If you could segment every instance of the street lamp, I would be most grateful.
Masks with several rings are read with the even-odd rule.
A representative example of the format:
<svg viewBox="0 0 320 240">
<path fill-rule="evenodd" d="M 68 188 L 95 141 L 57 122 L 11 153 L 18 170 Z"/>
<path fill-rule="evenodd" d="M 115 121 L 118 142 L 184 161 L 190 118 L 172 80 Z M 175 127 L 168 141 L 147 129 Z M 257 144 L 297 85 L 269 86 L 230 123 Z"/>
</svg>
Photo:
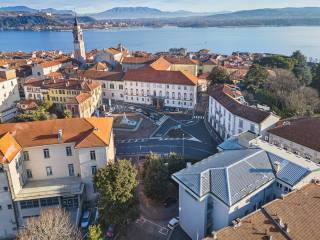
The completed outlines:
<svg viewBox="0 0 320 240">
<path fill-rule="evenodd" d="M 182 155 L 184 159 L 184 151 L 185 153 L 184 148 L 184 132 L 183 135 L 183 152 Z"/>
</svg>

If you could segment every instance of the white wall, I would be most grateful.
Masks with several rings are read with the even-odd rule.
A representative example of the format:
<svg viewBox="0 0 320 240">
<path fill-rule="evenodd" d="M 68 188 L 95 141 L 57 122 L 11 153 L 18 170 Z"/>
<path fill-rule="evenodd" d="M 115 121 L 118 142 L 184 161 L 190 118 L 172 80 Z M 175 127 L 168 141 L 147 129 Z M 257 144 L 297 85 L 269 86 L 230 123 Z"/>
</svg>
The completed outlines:
<svg viewBox="0 0 320 240">
<path fill-rule="evenodd" d="M 17 78 L 15 78 L 8 80 L 4 81 L 0 81 L 0 121 L 3 122 L 8 121 L 12 119 L 16 116 L 17 113 L 16 104 L 20 99 L 18 85 Z"/>
</svg>

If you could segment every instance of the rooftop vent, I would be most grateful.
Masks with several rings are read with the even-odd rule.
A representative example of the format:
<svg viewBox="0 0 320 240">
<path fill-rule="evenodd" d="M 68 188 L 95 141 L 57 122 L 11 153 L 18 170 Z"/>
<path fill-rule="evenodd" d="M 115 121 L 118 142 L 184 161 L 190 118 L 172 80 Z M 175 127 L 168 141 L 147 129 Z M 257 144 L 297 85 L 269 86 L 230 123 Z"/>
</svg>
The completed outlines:
<svg viewBox="0 0 320 240">
<path fill-rule="evenodd" d="M 275 163 L 274 161 L 274 168 L 276 173 L 277 173 L 281 170 L 281 166 L 280 162 L 276 161 Z"/>
<path fill-rule="evenodd" d="M 61 141 L 63 137 L 63 133 L 62 129 L 59 129 L 58 132 L 58 141 Z"/>
</svg>

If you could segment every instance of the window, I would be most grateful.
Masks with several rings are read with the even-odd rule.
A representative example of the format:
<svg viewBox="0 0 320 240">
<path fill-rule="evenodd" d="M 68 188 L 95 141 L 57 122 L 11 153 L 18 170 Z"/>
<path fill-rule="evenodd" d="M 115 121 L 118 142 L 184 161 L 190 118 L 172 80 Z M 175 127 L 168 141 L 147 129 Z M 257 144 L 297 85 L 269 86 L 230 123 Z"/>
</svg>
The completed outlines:
<svg viewBox="0 0 320 240">
<path fill-rule="evenodd" d="M 243 120 L 241 119 L 239 119 L 239 128 L 243 128 Z"/>
<path fill-rule="evenodd" d="M 44 149 L 43 152 L 44 154 L 44 158 L 50 158 L 49 149 Z"/>
<path fill-rule="evenodd" d="M 2 210 L 2 206 L 0 204 L 0 210 Z"/>
<path fill-rule="evenodd" d="M 71 147 L 66 147 L 66 155 L 68 156 L 72 156 L 72 152 Z"/>
<path fill-rule="evenodd" d="M 91 166 L 92 175 L 95 175 L 97 171 L 97 167 L 95 166 Z"/>
<path fill-rule="evenodd" d="M 39 201 L 37 200 L 27 200 L 25 201 L 20 201 L 20 205 L 21 209 L 36 208 L 40 207 L 39 206 Z"/>
<path fill-rule="evenodd" d="M 254 124 L 250 124 L 250 130 L 251 132 L 255 132 L 255 125 Z"/>
<path fill-rule="evenodd" d="M 47 176 L 52 176 L 53 175 L 52 168 L 50 167 L 46 167 L 46 170 Z"/>
<path fill-rule="evenodd" d="M 7 205 L 8 209 L 12 209 L 12 205 L 10 204 Z"/>
<path fill-rule="evenodd" d="M 93 183 L 93 192 L 96 193 L 97 192 L 97 188 L 95 183 Z"/>
<path fill-rule="evenodd" d="M 46 198 L 40 199 L 41 208 L 42 207 L 51 206 L 55 205 L 59 205 L 59 201 L 58 197 L 54 197 L 50 198 Z"/>
<path fill-rule="evenodd" d="M 94 150 L 92 151 L 90 151 L 90 159 L 92 160 L 96 160 L 96 154 Z"/>
<path fill-rule="evenodd" d="M 23 157 L 24 161 L 29 161 L 29 155 L 28 151 L 24 151 L 23 153 Z"/>
<path fill-rule="evenodd" d="M 8 192 L 6 191 L 8 191 L 8 187 L 3 187 L 4 191 Z"/>
<path fill-rule="evenodd" d="M 26 170 L 27 178 L 32 178 L 33 177 L 32 174 L 31 170 L 29 169 Z"/>
<path fill-rule="evenodd" d="M 69 177 L 70 176 L 74 176 L 75 175 L 74 171 L 74 167 L 73 164 L 68 164 Z"/>
</svg>

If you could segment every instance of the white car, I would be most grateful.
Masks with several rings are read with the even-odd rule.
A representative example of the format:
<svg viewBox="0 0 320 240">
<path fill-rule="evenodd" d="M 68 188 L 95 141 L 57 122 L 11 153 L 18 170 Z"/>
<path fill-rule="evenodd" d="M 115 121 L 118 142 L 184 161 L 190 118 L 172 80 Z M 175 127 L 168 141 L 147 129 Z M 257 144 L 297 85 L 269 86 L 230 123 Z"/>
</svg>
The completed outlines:
<svg viewBox="0 0 320 240">
<path fill-rule="evenodd" d="M 81 228 L 85 229 L 89 226 L 90 218 L 90 213 L 89 211 L 85 211 L 83 214 L 82 218 L 81 219 Z"/>
<path fill-rule="evenodd" d="M 178 226 L 179 221 L 179 217 L 174 217 L 176 218 L 173 218 L 169 221 L 168 226 L 168 228 L 172 230 L 177 224 Z"/>
</svg>

